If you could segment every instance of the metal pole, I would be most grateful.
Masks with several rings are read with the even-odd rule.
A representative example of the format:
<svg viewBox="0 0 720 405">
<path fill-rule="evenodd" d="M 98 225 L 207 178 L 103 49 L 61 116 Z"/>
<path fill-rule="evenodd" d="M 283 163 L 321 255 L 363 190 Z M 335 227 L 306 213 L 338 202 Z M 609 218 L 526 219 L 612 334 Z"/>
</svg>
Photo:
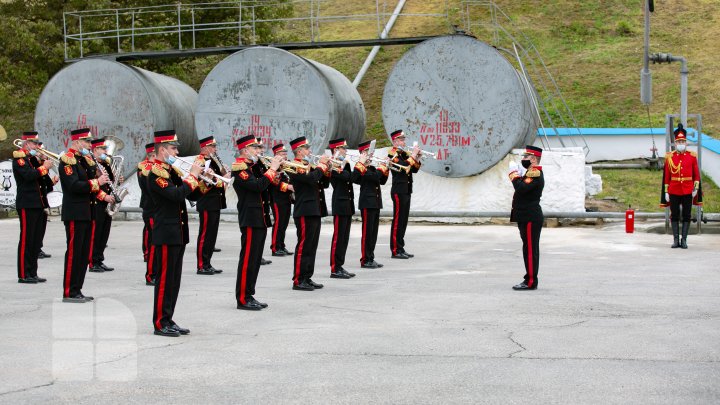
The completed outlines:
<svg viewBox="0 0 720 405">
<path fill-rule="evenodd" d="M 698 166 L 701 177 L 702 175 L 702 116 L 699 114 L 696 115 L 697 129 L 697 145 L 698 143 L 697 152 Z M 701 232 L 702 225 L 701 227 L 702 220 L 703 206 L 701 205 L 696 206 L 697 230 L 698 236 Z"/>
<path fill-rule="evenodd" d="M 253 5 L 252 8 L 252 43 L 254 46 L 257 42 L 256 33 L 256 20 L 255 5 Z"/>
<path fill-rule="evenodd" d="M 687 127 L 687 119 L 688 81 L 688 73 L 687 61 L 685 57 L 680 57 L 681 61 L 681 118 L 680 116 L 681 123 Z"/>
<path fill-rule="evenodd" d="M 79 16 L 79 20 L 80 38 L 80 57 L 82 58 L 84 53 L 83 44 L 83 40 L 82 21 L 82 16 Z"/>
<path fill-rule="evenodd" d="M 194 8 L 192 8 L 191 11 L 192 34 L 192 48 L 195 49 L 196 47 L 196 40 L 195 23 L 194 12 Z"/>
<path fill-rule="evenodd" d="M 177 3 L 177 20 L 178 28 L 178 49 L 182 51 L 181 32 L 181 3 Z"/>
<path fill-rule="evenodd" d="M 373 61 L 380 49 L 380 46 L 374 46 L 357 75 L 353 82 L 353 86 L 357 88 L 364 77 Z M 386 39 L 389 33 L 402 10 L 405 4 L 405 0 L 399 0 L 397 5 L 394 10 L 392 15 L 385 28 L 380 35 L 380 39 Z M 376 5 L 379 5 L 378 0 L 376 0 Z M 378 17 L 379 19 L 379 12 Z"/>
<path fill-rule="evenodd" d="M 67 36 L 67 34 L 66 14 L 64 13 L 63 13 L 63 29 L 64 53 L 64 57 L 66 61 L 68 58 Z"/>
<path fill-rule="evenodd" d="M 131 14 L 131 18 L 132 22 L 131 23 L 131 49 L 134 53 L 135 49 L 134 43 L 135 23 L 135 11 L 133 10 Z"/>
<path fill-rule="evenodd" d="M 311 42 L 314 42 L 314 30 L 313 13 L 313 9 L 314 5 L 313 4 L 313 0 L 310 0 L 310 4 L 309 11 L 310 15 L 309 18 L 311 26 Z"/>
<path fill-rule="evenodd" d="M 238 28 L 238 45 L 242 45 L 242 0 L 239 4 L 239 9 Z"/>
<path fill-rule="evenodd" d="M 119 12 L 116 8 L 116 25 L 117 45 L 117 49 L 118 53 L 121 53 L 120 37 L 119 18 Z"/>
</svg>

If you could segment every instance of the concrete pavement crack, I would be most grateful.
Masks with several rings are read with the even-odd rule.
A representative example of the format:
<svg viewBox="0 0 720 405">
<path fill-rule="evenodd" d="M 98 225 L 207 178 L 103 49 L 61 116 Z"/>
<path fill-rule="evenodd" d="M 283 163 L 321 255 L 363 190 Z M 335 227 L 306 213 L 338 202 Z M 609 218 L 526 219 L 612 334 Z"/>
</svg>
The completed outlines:
<svg viewBox="0 0 720 405">
<path fill-rule="evenodd" d="M 508 339 L 516 345 L 521 349 L 514 352 L 509 353 L 506 358 L 513 358 L 514 355 L 523 352 L 527 350 L 525 347 L 513 338 L 514 332 L 509 332 Z"/>
<path fill-rule="evenodd" d="M 34 304 L 34 308 L 27 310 L 23 310 L 13 311 L 5 313 L 0 313 L 0 317 L 5 317 L 14 315 L 30 313 L 39 311 L 42 307 L 42 305 Z"/>
<path fill-rule="evenodd" d="M 23 388 L 0 393 L 0 397 L 3 396 L 12 394 L 17 393 L 26 392 L 34 389 L 51 386 L 55 384 L 55 380 L 54 380 L 49 383 Z"/>
</svg>

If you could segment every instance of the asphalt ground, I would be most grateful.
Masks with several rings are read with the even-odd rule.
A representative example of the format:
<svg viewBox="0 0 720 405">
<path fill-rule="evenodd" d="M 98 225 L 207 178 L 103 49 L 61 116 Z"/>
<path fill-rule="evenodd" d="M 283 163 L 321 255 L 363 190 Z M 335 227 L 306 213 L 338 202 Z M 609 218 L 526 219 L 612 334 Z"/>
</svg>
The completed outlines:
<svg viewBox="0 0 720 405">
<path fill-rule="evenodd" d="M 407 261 L 389 258 L 389 224 L 381 224 L 376 258 L 385 268 L 359 269 L 360 224 L 354 222 L 346 267 L 358 275 L 352 280 L 329 279 L 329 254 L 332 226 L 324 222 L 314 280 L 326 285 L 321 291 L 305 292 L 291 290 L 292 259 L 264 256 L 274 261 L 260 270 L 256 297 L 270 306 L 261 312 L 240 311 L 235 308 L 234 292 L 240 233 L 236 224 L 222 222 L 213 264 L 225 273 L 207 276 L 195 275 L 195 246 L 189 244 L 175 320 L 192 334 L 176 338 L 153 336 L 151 323 L 153 290 L 143 282 L 144 265 L 140 251 L 141 221 L 114 222 L 105 261 L 116 271 L 87 274 L 83 293 L 95 296 L 95 304 L 60 304 L 64 235 L 63 225 L 55 216 L 49 225 L 44 248 L 53 258 L 41 260 L 39 274 L 49 282 L 35 285 L 17 284 L 15 263 L 19 230 L 17 219 L 0 220 L 0 230 L 7 241 L 0 247 L 4 261 L 0 289 L 0 403 L 323 403 L 342 404 L 371 403 L 415 404 L 420 403 L 720 403 L 720 295 L 718 291 L 720 235 L 690 235 L 688 250 L 670 249 L 671 237 L 642 231 L 627 235 L 621 223 L 597 227 L 543 228 L 538 291 L 513 292 L 524 271 L 517 228 L 509 225 L 409 225 L 406 249 L 416 257 Z M 291 221 L 287 240 L 290 251 L 295 249 L 294 227 Z M 197 221 L 191 224 L 192 239 L 197 236 Z"/>
</svg>

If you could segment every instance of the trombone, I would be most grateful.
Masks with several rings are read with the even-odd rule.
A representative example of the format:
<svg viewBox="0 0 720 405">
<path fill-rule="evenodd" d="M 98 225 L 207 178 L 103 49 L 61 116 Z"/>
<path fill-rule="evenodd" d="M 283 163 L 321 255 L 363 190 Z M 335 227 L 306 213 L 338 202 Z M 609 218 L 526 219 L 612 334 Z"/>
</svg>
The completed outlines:
<svg viewBox="0 0 720 405">
<path fill-rule="evenodd" d="M 44 147 L 39 147 L 35 149 L 37 153 L 41 155 L 44 159 L 49 160 L 56 166 L 59 166 L 60 160 L 60 156 L 43 148 Z M 20 139 L 16 139 L 12 141 L 14 146 L 20 149 L 23 147 L 23 141 Z"/>
<path fill-rule="evenodd" d="M 218 185 L 218 181 L 222 181 L 224 183 L 229 184 L 232 180 L 221 176 L 215 173 L 209 172 L 208 173 L 202 172 L 198 177 L 204 182 L 209 185 L 214 186 Z M 180 164 L 176 166 L 185 173 L 188 174 L 190 171 L 190 167 L 195 166 L 201 167 L 205 170 L 207 169 L 203 166 L 200 166 L 193 162 L 185 159 L 181 157 L 175 157 L 177 162 L 180 162 Z M 209 178 L 206 174 L 213 176 Z"/>
</svg>

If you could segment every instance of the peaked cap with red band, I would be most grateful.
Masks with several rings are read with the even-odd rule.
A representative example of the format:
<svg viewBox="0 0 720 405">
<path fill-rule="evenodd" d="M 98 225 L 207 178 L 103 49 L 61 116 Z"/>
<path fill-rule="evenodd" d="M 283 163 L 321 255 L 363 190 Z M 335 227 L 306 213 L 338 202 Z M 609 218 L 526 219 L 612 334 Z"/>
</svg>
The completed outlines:
<svg viewBox="0 0 720 405">
<path fill-rule="evenodd" d="M 217 143 L 214 137 L 213 136 L 209 136 L 209 137 L 204 138 L 199 141 L 200 147 L 203 147 L 217 145 Z"/>
<path fill-rule="evenodd" d="M 238 150 L 240 150 L 249 146 L 258 145 L 256 138 L 252 135 L 247 135 L 237 140 L 236 143 Z"/>
<path fill-rule="evenodd" d="M 287 152 L 287 149 L 285 148 L 283 143 L 281 143 L 273 146 L 272 149 L 273 153 L 276 154 L 280 152 Z"/>
<path fill-rule="evenodd" d="M 38 132 L 34 131 L 24 131 L 22 135 L 22 140 L 25 141 L 30 141 L 39 142 L 39 139 Z"/>
<path fill-rule="evenodd" d="M 154 140 L 155 144 L 167 144 L 176 146 L 180 146 L 175 130 L 164 130 L 162 131 L 155 131 L 154 136 Z"/>
<path fill-rule="evenodd" d="M 145 145 L 146 154 L 154 153 L 155 151 L 155 144 L 153 143 L 149 143 Z"/>
<path fill-rule="evenodd" d="M 526 156 L 530 155 L 538 157 L 542 157 L 542 149 L 538 147 L 530 145 L 527 145 L 524 153 L 522 154 Z"/>
<path fill-rule="evenodd" d="M 338 139 L 330 140 L 329 143 L 329 147 L 330 149 L 334 149 L 340 147 L 347 147 L 347 143 L 345 139 L 346 138 L 336 138 Z"/>
<path fill-rule="evenodd" d="M 72 141 L 79 140 L 87 140 L 92 139 L 92 135 L 89 128 L 81 128 L 83 129 L 78 129 L 71 131 L 71 139 Z"/>
<path fill-rule="evenodd" d="M 393 141 L 398 138 L 401 137 L 405 137 L 405 135 L 403 131 L 401 130 L 396 130 L 391 133 L 391 138 Z"/>
<path fill-rule="evenodd" d="M 308 143 L 306 137 L 302 136 L 300 137 L 295 139 L 291 141 L 290 142 L 291 147 L 294 152 L 297 148 L 304 146 L 308 146 Z"/>
<path fill-rule="evenodd" d="M 675 139 L 676 140 L 686 140 L 687 138 L 687 133 L 683 126 L 683 124 L 678 124 L 678 128 L 674 131 Z"/>
<path fill-rule="evenodd" d="M 105 143 L 105 138 L 100 138 L 96 139 L 91 140 L 91 144 L 92 148 L 104 147 L 108 147 L 107 146 Z"/>
<path fill-rule="evenodd" d="M 367 141 L 360 143 L 358 146 L 358 151 L 361 152 L 369 149 L 370 145 L 372 141 Z"/>
</svg>

